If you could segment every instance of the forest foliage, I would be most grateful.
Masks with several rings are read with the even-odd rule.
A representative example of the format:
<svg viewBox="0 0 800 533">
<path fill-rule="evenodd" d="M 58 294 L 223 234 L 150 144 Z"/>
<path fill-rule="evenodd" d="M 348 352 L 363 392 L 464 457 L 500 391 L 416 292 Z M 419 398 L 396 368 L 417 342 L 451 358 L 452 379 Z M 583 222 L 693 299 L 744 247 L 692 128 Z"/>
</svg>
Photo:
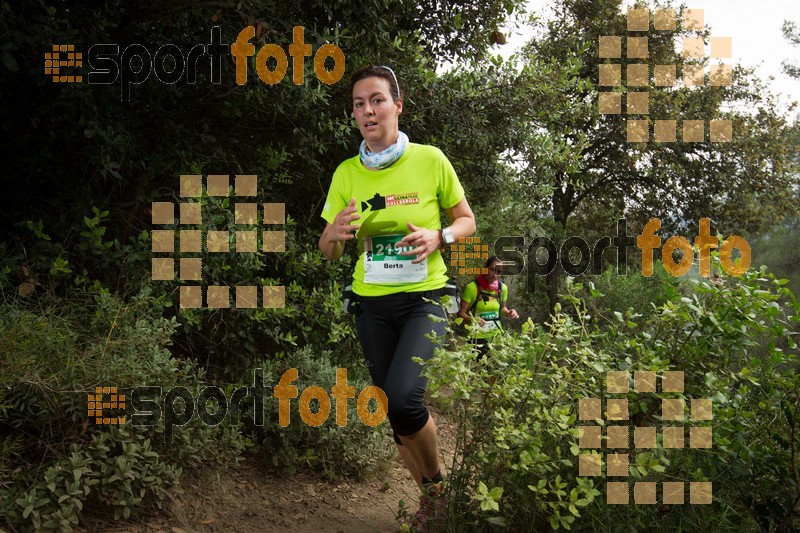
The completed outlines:
<svg viewBox="0 0 800 533">
<path fill-rule="evenodd" d="M 722 236 L 745 231 L 754 246 L 752 271 L 742 279 L 684 282 L 657 271 L 655 276 L 605 274 L 575 281 L 554 272 L 545 291 L 533 291 L 522 276 L 509 281 L 519 311 L 533 320 L 503 342 L 485 366 L 474 366 L 465 350 L 443 352 L 429 371 L 436 390 L 448 389 L 466 454 L 451 464 L 453 515 L 480 528 L 601 527 L 620 523 L 648 527 L 700 529 L 712 524 L 786 530 L 797 527 L 798 371 L 796 290 L 800 128 L 781 112 L 754 73 L 737 66 L 731 87 L 657 89 L 651 98 L 653 114 L 731 119 L 736 133 L 732 143 L 626 143 L 623 118 L 598 113 L 598 36 L 624 34 L 626 21 L 618 0 L 558 0 L 555 22 L 540 21 L 518 0 L 315 2 L 150 1 L 0 2 L 0 88 L 4 195 L 0 196 L 0 512 L 11 529 L 69 530 L 87 510 L 124 519 L 179 489 L 182 470 L 235 462 L 244 452 L 262 454 L 267 464 L 286 472 L 311 467 L 330 477 L 362 475 L 384 463 L 390 450 L 383 431 L 362 424 L 278 427 L 276 403 L 267 403 L 266 425 L 257 426 L 246 409 L 240 421 L 211 427 L 195 420 L 175 429 L 172 444 L 165 441 L 163 423 L 147 428 L 97 426 L 86 417 L 86 396 L 98 386 L 219 387 L 227 392 L 250 384 L 256 367 L 274 384 L 286 368 L 300 368 L 300 385 L 332 386 L 337 368 L 346 368 L 357 390 L 369 383 L 352 323 L 338 300 L 355 260 L 352 247 L 339 262 L 327 262 L 317 250 L 322 202 L 336 164 L 355 153 L 360 138 L 350 115 L 349 74 L 363 64 L 389 64 L 396 70 L 405 98 L 400 125 L 413 142 L 435 144 L 452 160 L 477 216 L 479 236 L 488 243 L 503 235 L 581 236 L 592 244 L 624 216 L 637 228 L 650 218 L 661 217 L 665 234 L 694 235 L 699 218 L 709 216 Z M 577 398 L 602 395 L 602 371 L 617 369 L 663 370 L 681 367 L 691 395 L 716 394 L 713 452 L 674 452 L 657 447 L 637 461 L 632 475 L 699 480 L 714 479 L 720 488 L 712 511 L 605 506 L 598 480 L 577 479 L 575 415 Z M 181 174 L 258 174 L 258 202 L 286 203 L 285 253 L 220 254 L 202 264 L 206 277 L 232 284 L 285 285 L 287 307 L 252 311 L 180 309 L 177 282 L 151 280 L 151 204 L 177 200 Z M 313 47 L 335 42 L 346 56 L 347 74 L 333 86 L 319 82 L 307 57 L 304 83 L 263 84 L 254 74 L 246 85 L 235 84 L 233 59 L 223 56 L 221 83 L 212 83 L 207 63 L 193 83 L 162 84 L 154 78 L 132 87 L 130 101 L 121 99 L 121 85 L 55 84 L 42 74 L 43 54 L 55 43 L 72 43 L 81 51 L 96 43 L 143 44 L 150 52 L 169 42 L 185 51 L 210 40 L 212 26 L 220 26 L 222 42 L 231 43 L 248 24 L 256 28 L 255 47 L 274 42 L 286 49 L 298 24 Z M 494 55 L 510 20 L 538 28 L 530 43 L 510 61 Z M 232 198 L 202 197 L 203 216 L 217 229 L 230 226 Z M 683 65 L 667 37 L 653 40 L 654 59 Z M 658 417 L 648 403 L 635 412 L 637 423 L 653 423 Z M 790 282 L 778 281 L 759 268 L 763 262 Z"/>
</svg>

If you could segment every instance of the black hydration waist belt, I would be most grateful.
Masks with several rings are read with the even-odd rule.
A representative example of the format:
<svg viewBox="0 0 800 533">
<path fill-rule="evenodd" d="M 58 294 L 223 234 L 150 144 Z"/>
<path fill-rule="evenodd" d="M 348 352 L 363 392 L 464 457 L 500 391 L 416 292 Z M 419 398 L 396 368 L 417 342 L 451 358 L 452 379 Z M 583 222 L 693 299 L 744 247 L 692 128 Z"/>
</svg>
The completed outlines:
<svg viewBox="0 0 800 533">
<path fill-rule="evenodd" d="M 358 301 L 369 302 L 396 301 L 411 300 L 426 298 L 438 300 L 445 294 L 444 289 L 437 289 L 433 290 L 418 292 L 403 292 L 380 296 L 363 296 L 354 294 L 354 298 Z"/>
</svg>

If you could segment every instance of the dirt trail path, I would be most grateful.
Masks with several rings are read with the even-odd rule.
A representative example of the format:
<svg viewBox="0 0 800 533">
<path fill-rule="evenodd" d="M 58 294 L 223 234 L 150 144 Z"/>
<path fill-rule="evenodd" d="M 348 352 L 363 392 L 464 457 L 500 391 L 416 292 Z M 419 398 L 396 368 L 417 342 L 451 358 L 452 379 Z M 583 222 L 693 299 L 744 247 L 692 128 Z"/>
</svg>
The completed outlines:
<svg viewBox="0 0 800 533">
<path fill-rule="evenodd" d="M 363 480 L 331 483 L 313 474 L 303 473 L 277 477 L 257 458 L 247 458 L 239 465 L 216 474 L 202 473 L 198 476 L 186 473 L 182 479 L 184 493 L 171 498 L 165 506 L 165 512 L 139 517 L 136 521 L 114 522 L 98 517 L 87 517 L 81 531 L 140 532 L 144 533 L 239 532 L 365 532 L 398 532 L 399 524 L 395 518 L 401 498 L 413 514 L 418 504 L 418 489 L 399 459 L 393 460 L 385 473 L 377 473 Z M 434 414 L 439 430 L 440 452 L 448 463 L 455 446 L 455 429 L 442 415 Z"/>
</svg>

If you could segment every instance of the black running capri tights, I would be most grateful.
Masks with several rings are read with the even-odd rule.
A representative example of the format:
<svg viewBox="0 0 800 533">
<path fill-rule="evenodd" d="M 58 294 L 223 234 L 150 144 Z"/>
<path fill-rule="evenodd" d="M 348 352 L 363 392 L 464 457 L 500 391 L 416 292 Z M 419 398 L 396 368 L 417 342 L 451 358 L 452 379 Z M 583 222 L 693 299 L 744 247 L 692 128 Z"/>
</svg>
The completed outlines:
<svg viewBox="0 0 800 533">
<path fill-rule="evenodd" d="M 403 293 L 379 299 L 364 298 L 359 300 L 359 308 L 356 314 L 356 329 L 374 385 L 380 387 L 386 394 L 388 401 L 388 417 L 394 432 L 395 441 L 400 444 L 399 436 L 411 435 L 421 430 L 428 420 L 429 414 L 423 402 L 427 379 L 420 375 L 423 366 L 411 360 L 416 356 L 426 361 L 433 356 L 436 344 L 429 337 L 433 331 L 438 339 L 443 339 L 446 329 L 444 321 L 431 321 L 430 314 L 444 319 L 444 312 L 440 305 L 425 300 L 412 293 Z"/>
</svg>

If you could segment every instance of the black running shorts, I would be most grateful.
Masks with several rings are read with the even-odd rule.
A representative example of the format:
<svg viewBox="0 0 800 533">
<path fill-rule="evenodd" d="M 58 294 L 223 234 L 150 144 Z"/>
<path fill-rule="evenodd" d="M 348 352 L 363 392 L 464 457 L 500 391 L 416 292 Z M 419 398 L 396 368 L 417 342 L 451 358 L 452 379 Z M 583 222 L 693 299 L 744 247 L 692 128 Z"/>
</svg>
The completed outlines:
<svg viewBox="0 0 800 533">
<path fill-rule="evenodd" d="M 445 321 L 431 321 L 430 314 L 445 319 L 444 312 L 440 305 L 424 299 L 439 300 L 440 291 L 429 291 L 424 293 L 402 293 L 381 297 L 358 297 L 358 307 L 355 318 L 358 337 L 366 359 L 373 383 L 384 391 L 388 399 L 388 417 L 394 432 L 396 442 L 400 443 L 398 437 L 416 433 L 427 423 L 429 414 L 423 400 L 427 379 L 420 375 L 423 366 L 411 360 L 416 357 L 426 361 L 432 357 L 437 343 L 442 341 L 446 332 Z M 436 334 L 436 341 L 429 338 L 432 332 Z"/>
</svg>

